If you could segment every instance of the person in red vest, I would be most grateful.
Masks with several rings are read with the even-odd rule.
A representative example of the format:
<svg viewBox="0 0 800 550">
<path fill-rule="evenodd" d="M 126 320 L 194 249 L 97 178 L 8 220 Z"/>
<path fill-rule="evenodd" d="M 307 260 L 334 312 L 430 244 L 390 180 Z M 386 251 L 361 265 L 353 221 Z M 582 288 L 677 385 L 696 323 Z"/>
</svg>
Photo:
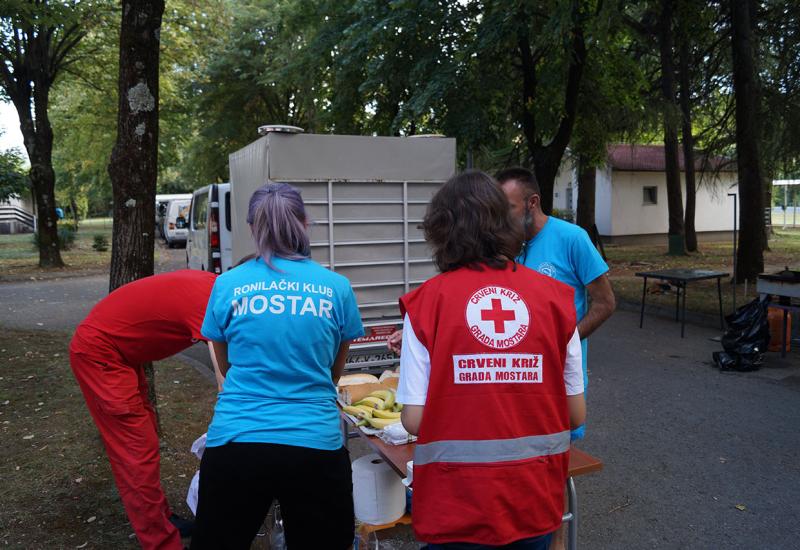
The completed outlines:
<svg viewBox="0 0 800 550">
<path fill-rule="evenodd" d="M 144 278 L 118 288 L 98 303 L 78 326 L 70 344 L 70 364 L 86 401 L 87 406 L 103 440 L 120 496 L 131 524 L 143 549 L 182 550 L 180 527 L 186 536 L 191 527 L 188 522 L 172 514 L 160 483 L 160 462 L 156 415 L 147 395 L 147 385 L 142 364 L 170 357 L 203 339 L 200 330 L 216 275 L 204 271 L 182 270 Z"/>
<path fill-rule="evenodd" d="M 453 177 L 434 195 L 422 225 L 440 274 L 399 299 L 405 325 L 397 400 L 405 404 L 401 419 L 408 432 L 419 435 L 415 451 L 412 513 L 415 535 L 432 550 L 470 548 L 546 549 L 552 533 L 561 526 L 571 429 L 585 420 L 580 342 L 571 287 L 515 263 L 523 242 L 522 228 L 510 218 L 507 200 L 493 179 L 483 172 L 469 171 Z"/>
</svg>

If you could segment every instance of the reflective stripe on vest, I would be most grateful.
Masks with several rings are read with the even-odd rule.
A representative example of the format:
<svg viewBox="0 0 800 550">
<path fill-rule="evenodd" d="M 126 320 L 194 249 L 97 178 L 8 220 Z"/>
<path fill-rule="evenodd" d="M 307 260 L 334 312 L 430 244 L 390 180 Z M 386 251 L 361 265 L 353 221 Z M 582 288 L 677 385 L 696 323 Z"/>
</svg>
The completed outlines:
<svg viewBox="0 0 800 550">
<path fill-rule="evenodd" d="M 454 463 L 489 463 L 521 460 L 564 453 L 570 448 L 570 430 L 562 432 L 544 435 L 538 435 L 509 439 L 485 440 L 445 440 L 416 445 L 414 456 L 414 465 L 419 466 L 431 463 L 441 462 Z"/>
</svg>

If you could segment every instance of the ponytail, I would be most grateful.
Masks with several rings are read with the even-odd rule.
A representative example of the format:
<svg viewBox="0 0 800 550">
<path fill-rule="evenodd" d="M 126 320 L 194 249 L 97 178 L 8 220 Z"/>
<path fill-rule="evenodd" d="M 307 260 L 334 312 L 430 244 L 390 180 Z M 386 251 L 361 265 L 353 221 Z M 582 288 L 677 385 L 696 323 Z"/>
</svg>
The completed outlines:
<svg viewBox="0 0 800 550">
<path fill-rule="evenodd" d="M 275 269 L 271 261 L 274 256 L 291 260 L 300 260 L 310 256 L 310 243 L 306 228 L 307 216 L 299 190 L 287 184 L 268 182 L 253 193 L 249 203 L 247 222 L 250 226 L 257 253 L 269 267 Z"/>
</svg>

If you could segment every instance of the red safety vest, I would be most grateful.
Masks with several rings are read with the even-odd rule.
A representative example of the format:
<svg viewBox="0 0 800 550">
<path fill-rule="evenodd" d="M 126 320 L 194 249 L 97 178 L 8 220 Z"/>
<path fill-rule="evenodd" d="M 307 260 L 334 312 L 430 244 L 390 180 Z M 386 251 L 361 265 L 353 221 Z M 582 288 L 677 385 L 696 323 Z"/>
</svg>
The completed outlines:
<svg viewBox="0 0 800 550">
<path fill-rule="evenodd" d="M 401 311 L 409 316 L 417 338 L 429 352 L 431 364 L 429 386 L 414 458 L 413 527 L 419 540 L 430 543 L 464 542 L 501 545 L 555 531 L 562 520 L 570 438 L 570 427 L 563 372 L 567 345 L 577 327 L 572 288 L 520 265 L 509 263 L 505 269 L 461 269 L 440 274 L 400 299 Z"/>
</svg>

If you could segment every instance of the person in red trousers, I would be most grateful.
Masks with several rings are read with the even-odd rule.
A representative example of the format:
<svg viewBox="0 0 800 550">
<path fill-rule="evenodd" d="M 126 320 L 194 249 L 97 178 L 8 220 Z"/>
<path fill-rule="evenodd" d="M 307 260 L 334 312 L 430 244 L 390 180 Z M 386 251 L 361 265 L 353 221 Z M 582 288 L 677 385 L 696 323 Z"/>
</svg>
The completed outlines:
<svg viewBox="0 0 800 550">
<path fill-rule="evenodd" d="M 204 339 L 200 332 L 215 275 L 204 271 L 182 270 L 140 279 L 117 289 L 98 303 L 78 326 L 70 344 L 70 364 L 84 396 L 90 413 L 102 437 L 121 499 L 142 548 L 148 550 L 183 550 L 179 528 L 188 530 L 190 523 L 172 514 L 160 483 L 160 460 L 155 411 L 147 396 L 147 385 L 142 364 L 169 357 Z"/>
</svg>

